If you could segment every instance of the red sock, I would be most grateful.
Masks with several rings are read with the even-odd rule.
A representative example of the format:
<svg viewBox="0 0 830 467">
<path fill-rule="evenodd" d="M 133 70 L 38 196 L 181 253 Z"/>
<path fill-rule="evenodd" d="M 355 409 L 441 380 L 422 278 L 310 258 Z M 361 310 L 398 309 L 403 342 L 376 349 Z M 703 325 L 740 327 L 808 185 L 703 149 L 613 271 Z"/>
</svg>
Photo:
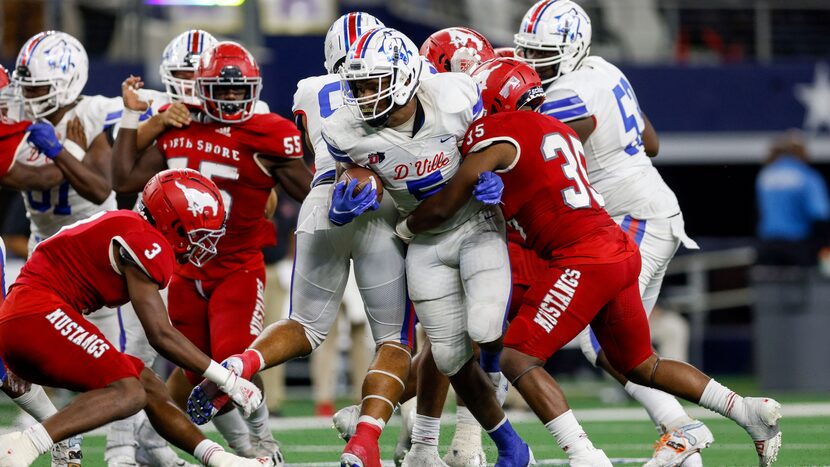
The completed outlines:
<svg viewBox="0 0 830 467">
<path fill-rule="evenodd" d="M 370 437 L 374 440 L 378 440 L 381 434 L 382 429 L 376 425 L 366 422 L 361 422 L 357 424 L 355 436 L 366 436 Z"/>
</svg>

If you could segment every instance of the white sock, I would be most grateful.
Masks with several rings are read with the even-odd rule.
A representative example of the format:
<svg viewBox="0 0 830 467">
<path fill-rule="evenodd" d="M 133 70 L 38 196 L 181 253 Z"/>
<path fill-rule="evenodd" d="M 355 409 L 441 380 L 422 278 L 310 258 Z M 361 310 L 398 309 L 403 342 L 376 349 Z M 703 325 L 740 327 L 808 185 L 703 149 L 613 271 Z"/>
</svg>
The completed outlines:
<svg viewBox="0 0 830 467">
<path fill-rule="evenodd" d="M 437 418 L 426 416 L 427 415 L 415 414 L 415 421 L 413 426 L 412 439 L 413 444 L 421 444 L 435 447 L 437 449 L 440 431 L 440 418 Z"/>
<path fill-rule="evenodd" d="M 57 413 L 57 409 L 48 397 L 41 386 L 32 384 L 30 390 L 19 397 L 12 399 L 19 407 L 35 418 L 38 422 L 42 422 L 51 416 Z"/>
<path fill-rule="evenodd" d="M 49 452 L 54 443 L 42 424 L 38 423 L 28 428 L 23 432 L 32 442 L 39 455 Z"/>
<path fill-rule="evenodd" d="M 239 411 L 235 408 L 224 414 L 213 417 L 213 424 L 222 435 L 227 442 L 230 448 L 234 450 L 237 454 L 250 452 L 252 448 L 249 429 Z"/>
<path fill-rule="evenodd" d="M 269 412 L 263 397 L 263 400 L 260 406 L 252 412 L 250 416 L 244 419 L 244 421 L 248 427 L 251 436 L 257 440 L 269 440 L 274 439 L 269 427 Z"/>
<path fill-rule="evenodd" d="M 478 422 L 466 406 L 457 406 L 457 413 L 456 411 L 457 423 L 459 425 L 471 425 L 480 426 Z"/>
<path fill-rule="evenodd" d="M 576 453 L 594 448 L 586 433 L 576 419 L 571 410 L 567 411 L 544 425 L 555 439 L 562 450 L 571 457 Z"/>
<path fill-rule="evenodd" d="M 711 379 L 705 388 L 699 402 L 699 405 L 720 414 L 733 420 L 741 426 L 745 426 L 749 423 L 747 419 L 743 398 L 728 388 Z"/>
<path fill-rule="evenodd" d="M 676 398 L 671 395 L 659 390 L 639 385 L 628 381 L 624 387 L 626 392 L 643 406 L 654 423 L 661 432 L 670 432 L 683 425 L 692 421 Z"/>
<path fill-rule="evenodd" d="M 218 452 L 224 451 L 224 449 L 218 444 L 208 439 L 203 439 L 194 450 L 193 455 L 198 460 L 204 465 L 211 465 L 210 463 L 211 457 Z"/>
</svg>

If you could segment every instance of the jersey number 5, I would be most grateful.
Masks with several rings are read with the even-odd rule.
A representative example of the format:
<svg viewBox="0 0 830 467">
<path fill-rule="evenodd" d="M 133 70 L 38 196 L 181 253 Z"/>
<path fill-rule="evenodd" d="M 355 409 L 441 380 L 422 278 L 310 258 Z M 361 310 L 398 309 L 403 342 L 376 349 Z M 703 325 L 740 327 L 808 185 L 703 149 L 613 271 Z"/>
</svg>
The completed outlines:
<svg viewBox="0 0 830 467">
<path fill-rule="evenodd" d="M 562 194 L 565 204 L 573 209 L 590 208 L 592 199 L 602 206 L 606 203 L 600 194 L 590 186 L 584 164 L 584 152 L 581 142 L 572 135 L 565 135 L 558 133 L 551 133 L 544 136 L 541 152 L 546 161 L 551 161 L 558 158 L 564 159 L 561 167 L 566 178 L 574 182 L 575 186 L 562 190 Z"/>
</svg>

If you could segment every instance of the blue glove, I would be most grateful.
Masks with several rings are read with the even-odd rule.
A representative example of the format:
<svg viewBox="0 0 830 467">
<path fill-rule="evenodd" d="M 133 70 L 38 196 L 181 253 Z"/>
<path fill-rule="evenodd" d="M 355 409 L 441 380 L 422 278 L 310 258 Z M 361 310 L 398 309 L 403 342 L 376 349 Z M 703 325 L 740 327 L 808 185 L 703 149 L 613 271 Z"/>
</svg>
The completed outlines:
<svg viewBox="0 0 830 467">
<path fill-rule="evenodd" d="M 367 210 L 379 208 L 376 188 L 370 186 L 366 186 L 356 195 L 354 195 L 354 190 L 360 180 L 355 179 L 351 179 L 347 185 L 344 181 L 339 182 L 335 185 L 330 206 L 329 214 L 329 218 L 332 223 L 339 226 L 344 225 L 350 222 Z"/>
<path fill-rule="evenodd" d="M 207 392 L 214 392 L 209 390 L 206 384 L 210 385 L 214 384 L 203 380 L 201 384 L 194 387 L 187 401 L 187 405 L 186 412 L 192 422 L 198 425 L 204 425 L 209 421 L 217 414 L 219 409 L 214 406 L 212 399 Z M 218 388 L 214 385 L 212 389 L 218 393 Z"/>
<path fill-rule="evenodd" d="M 29 133 L 27 141 L 38 149 L 42 153 L 51 159 L 55 159 L 61 151 L 63 147 L 58 138 L 54 128 L 51 124 L 44 122 L 35 122 L 26 129 Z"/>
<path fill-rule="evenodd" d="M 477 200 L 489 205 L 500 204 L 504 188 L 503 182 L 499 176 L 492 172 L 488 171 L 481 174 L 478 181 L 474 187 L 473 194 Z"/>
</svg>

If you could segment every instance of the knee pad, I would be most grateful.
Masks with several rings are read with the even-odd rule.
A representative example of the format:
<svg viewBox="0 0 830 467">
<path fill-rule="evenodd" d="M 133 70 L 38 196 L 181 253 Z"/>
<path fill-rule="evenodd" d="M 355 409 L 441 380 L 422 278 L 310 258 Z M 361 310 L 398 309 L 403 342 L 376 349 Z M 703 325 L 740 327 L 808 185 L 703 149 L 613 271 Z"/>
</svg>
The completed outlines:
<svg viewBox="0 0 830 467">
<path fill-rule="evenodd" d="M 580 348 L 583 354 L 590 363 L 595 367 L 597 366 L 598 353 L 602 350 L 595 336 L 589 326 L 586 329 L 582 331 L 578 337 Z"/>
<path fill-rule="evenodd" d="M 312 352 L 316 350 L 325 340 L 327 336 L 327 332 L 316 329 L 313 328 L 306 323 L 296 320 L 294 320 L 298 323 L 303 326 L 305 336 L 309 343 L 311 347 Z"/>
<path fill-rule="evenodd" d="M 474 316 L 469 317 L 467 321 L 467 329 L 471 340 L 477 343 L 486 343 L 494 341 L 502 337 L 505 321 L 506 310 L 503 308 L 498 308 L 490 306 L 482 306 L 477 309 Z"/>
<path fill-rule="evenodd" d="M 473 357 L 473 352 L 472 347 L 468 339 L 463 339 L 463 346 L 454 346 L 447 343 L 440 343 L 432 342 L 432 353 L 437 367 L 440 372 L 450 377 L 456 374 L 461 368 L 465 364 Z"/>
</svg>

